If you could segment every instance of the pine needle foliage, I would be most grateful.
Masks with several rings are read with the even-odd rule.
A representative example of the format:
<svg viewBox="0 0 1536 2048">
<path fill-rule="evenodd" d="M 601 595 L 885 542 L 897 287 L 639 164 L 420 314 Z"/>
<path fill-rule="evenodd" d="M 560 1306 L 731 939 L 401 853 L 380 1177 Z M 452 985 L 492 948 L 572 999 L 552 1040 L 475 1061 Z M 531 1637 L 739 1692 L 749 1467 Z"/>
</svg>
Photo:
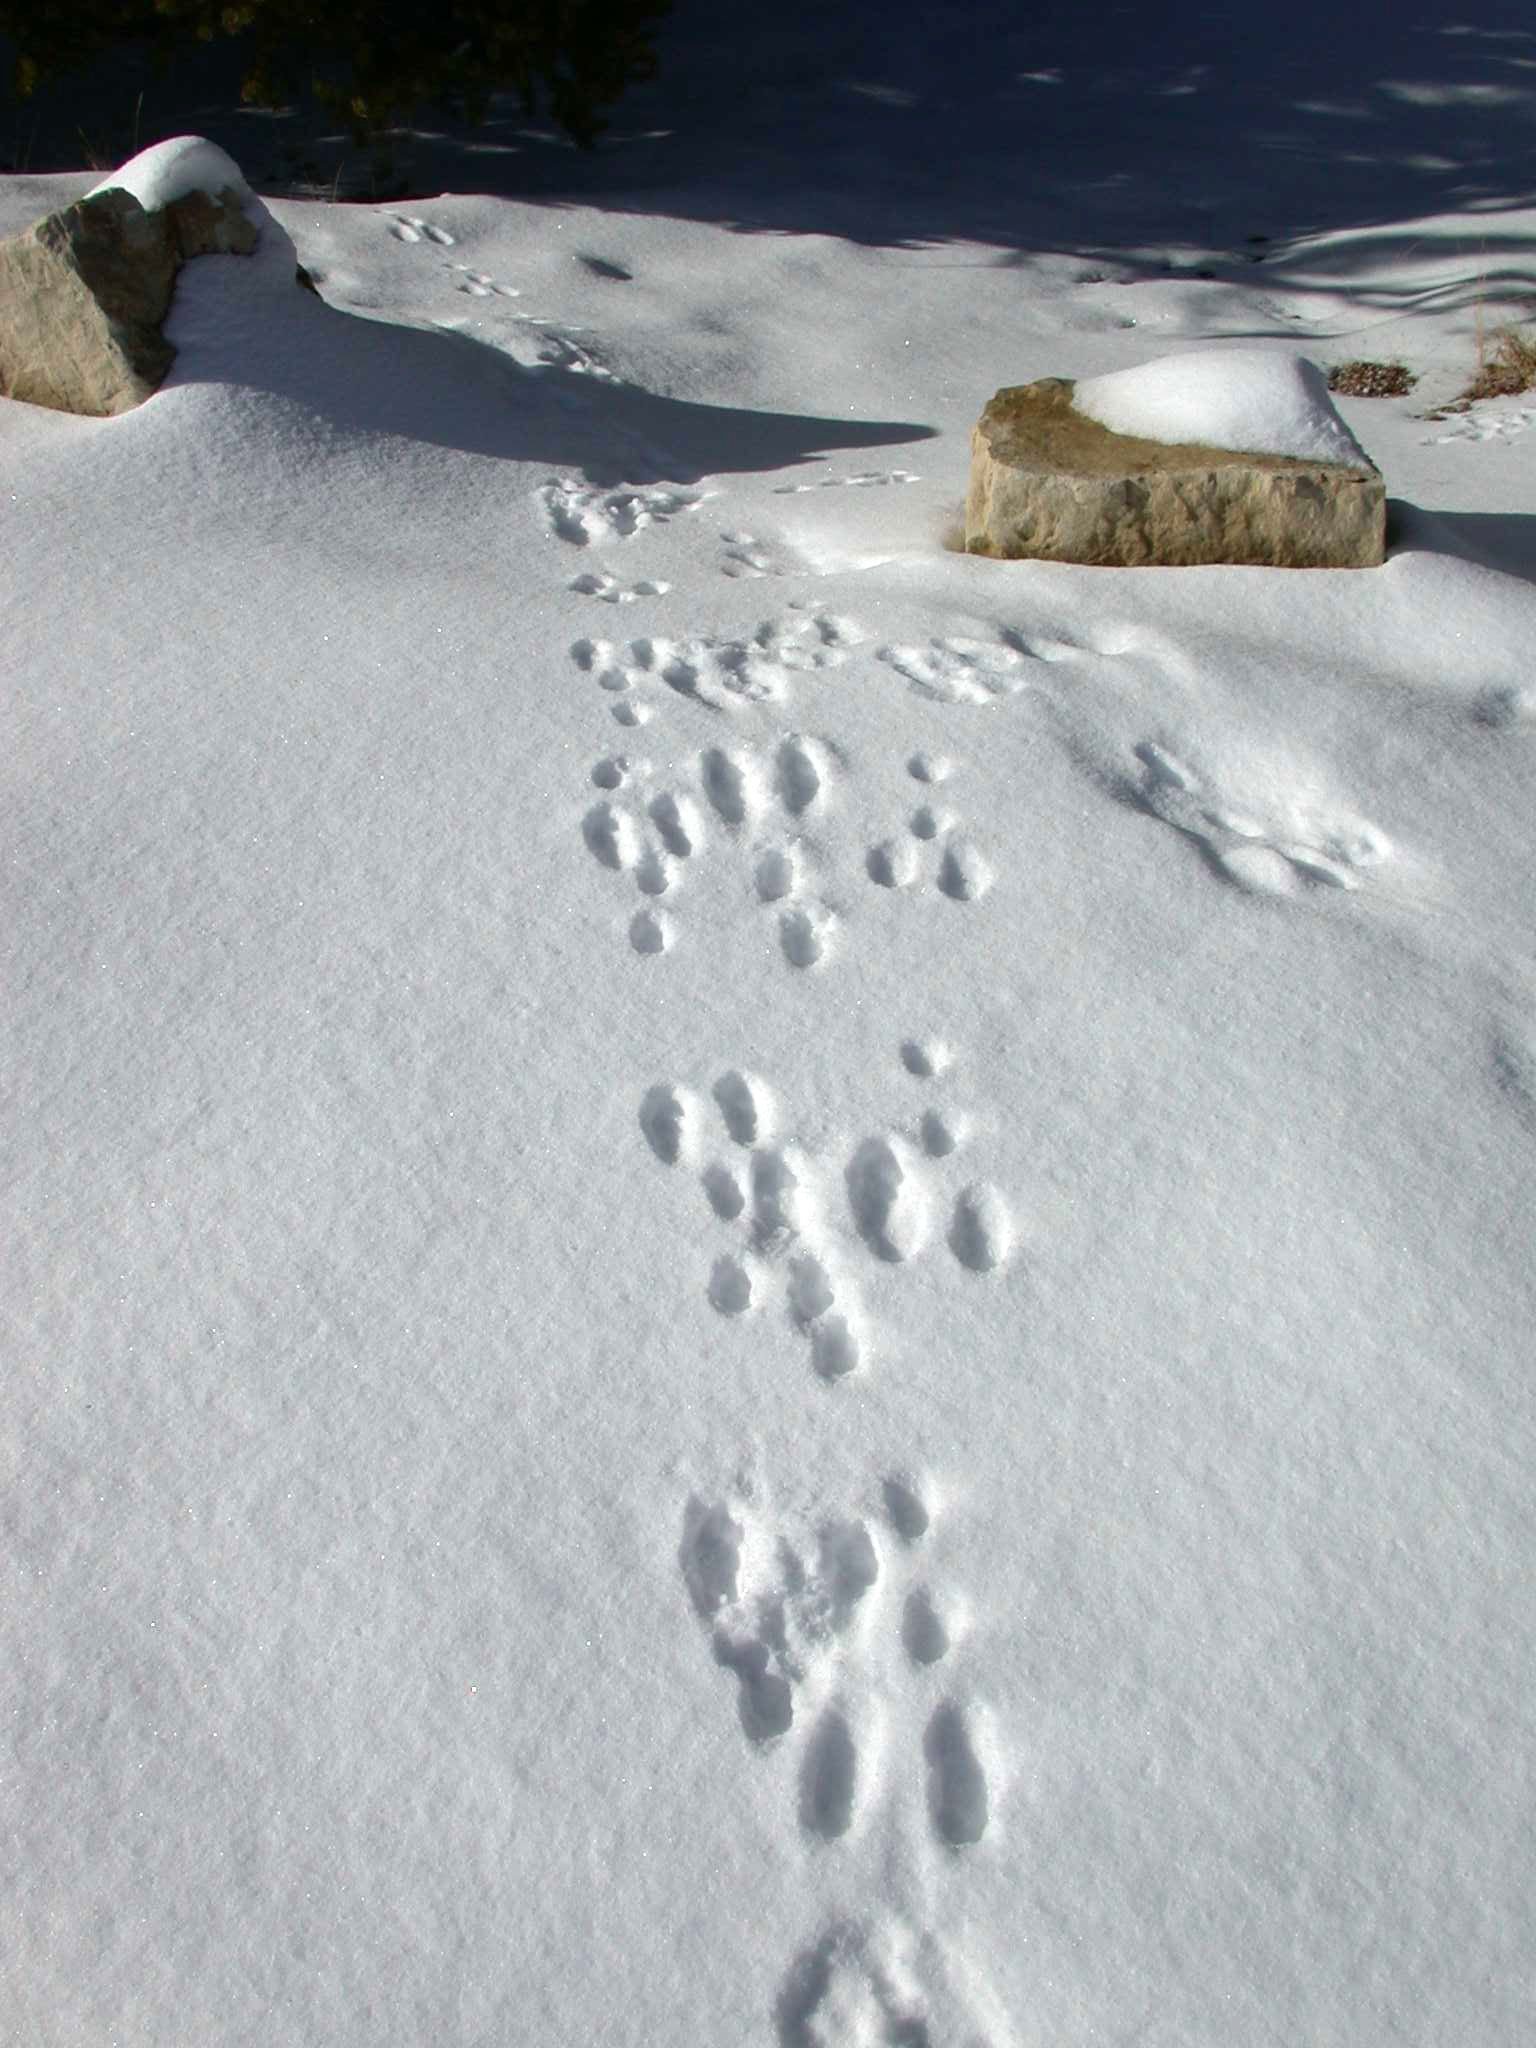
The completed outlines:
<svg viewBox="0 0 1536 2048">
<path fill-rule="evenodd" d="M 471 126 L 485 119 L 493 93 L 513 90 L 529 112 L 546 110 L 576 143 L 590 147 L 605 126 L 605 115 L 628 85 L 655 72 L 654 36 L 671 0 L 443 0 L 432 6 L 417 0 L 0 0 L 0 32 L 16 49 L 14 85 L 19 98 L 125 45 L 138 45 L 162 63 L 193 44 L 233 42 L 243 66 L 241 96 L 248 104 L 276 107 L 308 91 L 364 141 L 423 107 L 441 107 Z"/>
</svg>

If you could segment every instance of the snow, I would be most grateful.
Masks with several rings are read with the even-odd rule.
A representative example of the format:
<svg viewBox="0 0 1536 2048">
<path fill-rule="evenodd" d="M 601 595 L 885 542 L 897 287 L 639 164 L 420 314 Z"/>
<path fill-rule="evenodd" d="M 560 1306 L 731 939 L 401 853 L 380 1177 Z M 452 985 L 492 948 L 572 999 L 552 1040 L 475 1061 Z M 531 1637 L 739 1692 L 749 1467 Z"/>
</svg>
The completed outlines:
<svg viewBox="0 0 1536 2048">
<path fill-rule="evenodd" d="M 174 137 L 141 151 L 92 188 L 87 196 L 117 188 L 131 193 L 147 211 L 157 211 L 196 191 L 216 197 L 230 187 L 243 195 L 248 189 L 244 172 L 222 148 L 199 136 Z"/>
<path fill-rule="evenodd" d="M 1368 459 L 1332 404 L 1325 374 L 1316 364 L 1293 352 L 1216 349 L 1165 357 L 1081 381 L 1073 391 L 1075 409 L 1119 434 L 1168 443 L 1189 443 L 1310 461 L 1368 466 Z"/>
<path fill-rule="evenodd" d="M 519 198 L 466 191 L 355 207 L 269 195 L 257 254 L 187 263 L 170 318 L 176 365 L 144 407 L 96 422 L 0 401 L 4 1019 L 4 1824 L 2 2038 L 40 2048 L 752 2044 L 1523 2043 L 1533 2035 L 1532 1495 L 1536 1041 L 1533 443 L 1506 426 L 1478 440 L 1421 417 L 1473 360 L 1480 232 L 1381 214 L 1338 172 L 1329 219 L 1264 260 L 1165 267 L 1155 218 L 1106 256 L 1100 201 L 1068 192 L 1017 242 L 832 229 L 812 154 L 783 185 L 753 156 L 701 180 Z M 1394 498 L 1391 559 L 1373 572 L 1105 571 L 964 557 L 951 546 L 975 418 L 995 388 L 1043 376 L 1136 377 L 1161 342 L 1270 369 L 1304 324 L 1310 357 L 1403 353 L 1426 379 L 1408 400 L 1342 403 Z M 86 188 L 53 173 L 0 179 L 0 233 Z M 1100 170 L 1159 200 L 1155 151 L 1109 125 Z M 833 139 L 878 163 L 895 106 L 860 95 Z M 1167 202 L 1181 223 L 1229 174 L 1217 157 Z M 1536 213 L 1507 196 L 1499 245 L 1529 249 Z M 1417 76 L 1395 43 L 1372 75 Z"/>
</svg>

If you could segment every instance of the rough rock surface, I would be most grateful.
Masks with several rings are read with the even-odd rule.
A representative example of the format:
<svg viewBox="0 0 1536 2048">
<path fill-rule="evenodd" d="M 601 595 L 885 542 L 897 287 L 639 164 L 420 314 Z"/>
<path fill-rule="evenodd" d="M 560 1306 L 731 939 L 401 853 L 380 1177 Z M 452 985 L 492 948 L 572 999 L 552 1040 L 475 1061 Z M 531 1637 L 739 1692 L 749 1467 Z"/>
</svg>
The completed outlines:
<svg viewBox="0 0 1536 2048">
<path fill-rule="evenodd" d="M 243 216 L 241 195 L 231 188 L 215 197 L 195 191 L 159 210 L 147 211 L 133 195 L 118 188 L 97 192 L 41 220 L 23 234 L 0 242 L 0 394 L 55 409 L 92 416 L 114 415 L 140 403 L 160 385 L 176 353 L 161 332 L 182 261 L 207 253 L 247 253 L 255 247 L 258 230 Z"/>
<path fill-rule="evenodd" d="M 1359 467 L 1122 436 L 1075 411 L 1072 381 L 1054 378 L 998 391 L 974 428 L 965 528 L 967 551 L 1002 558 L 1031 558 L 1107 566 L 1246 564 L 1288 567 L 1365 567 L 1379 565 L 1385 558 L 1385 486 L 1370 464 Z"/>
</svg>

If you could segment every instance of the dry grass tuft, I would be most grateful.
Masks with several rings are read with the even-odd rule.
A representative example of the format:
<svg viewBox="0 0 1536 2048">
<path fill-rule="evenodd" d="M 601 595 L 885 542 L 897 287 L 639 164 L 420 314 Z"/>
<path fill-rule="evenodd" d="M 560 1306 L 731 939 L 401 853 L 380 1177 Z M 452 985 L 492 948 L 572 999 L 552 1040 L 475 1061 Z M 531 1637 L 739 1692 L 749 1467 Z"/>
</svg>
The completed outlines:
<svg viewBox="0 0 1536 2048">
<path fill-rule="evenodd" d="M 1536 387 L 1536 334 L 1510 326 L 1499 331 L 1491 349 L 1480 350 L 1478 371 L 1462 396 L 1466 402 L 1516 395 Z"/>
<path fill-rule="evenodd" d="M 1411 390 L 1416 381 L 1415 375 L 1399 362 L 1376 362 L 1364 360 L 1352 360 L 1334 366 L 1329 373 L 1328 386 L 1330 391 L 1353 397 L 1369 398 L 1402 396 Z"/>
</svg>

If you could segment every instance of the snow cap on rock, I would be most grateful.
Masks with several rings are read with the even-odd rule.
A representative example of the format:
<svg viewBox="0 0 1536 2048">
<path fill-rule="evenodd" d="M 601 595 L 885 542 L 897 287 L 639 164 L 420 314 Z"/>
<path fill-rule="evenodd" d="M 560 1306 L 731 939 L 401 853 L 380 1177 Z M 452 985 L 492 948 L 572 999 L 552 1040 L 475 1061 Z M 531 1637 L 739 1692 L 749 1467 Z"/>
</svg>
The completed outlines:
<svg viewBox="0 0 1536 2048">
<path fill-rule="evenodd" d="M 1172 356 L 1076 383 L 1073 395 L 1075 410 L 1118 434 L 1173 444 L 1192 443 L 1235 451 L 1370 468 L 1370 462 L 1336 410 L 1319 366 L 1295 352 L 1253 349 L 1216 349 Z"/>
<path fill-rule="evenodd" d="M 92 188 L 87 197 L 116 188 L 131 193 L 147 211 L 157 211 L 193 193 L 202 192 L 214 198 L 229 187 L 244 195 L 250 190 L 238 165 L 223 149 L 201 137 L 181 136 L 161 142 L 139 153 Z"/>
</svg>

